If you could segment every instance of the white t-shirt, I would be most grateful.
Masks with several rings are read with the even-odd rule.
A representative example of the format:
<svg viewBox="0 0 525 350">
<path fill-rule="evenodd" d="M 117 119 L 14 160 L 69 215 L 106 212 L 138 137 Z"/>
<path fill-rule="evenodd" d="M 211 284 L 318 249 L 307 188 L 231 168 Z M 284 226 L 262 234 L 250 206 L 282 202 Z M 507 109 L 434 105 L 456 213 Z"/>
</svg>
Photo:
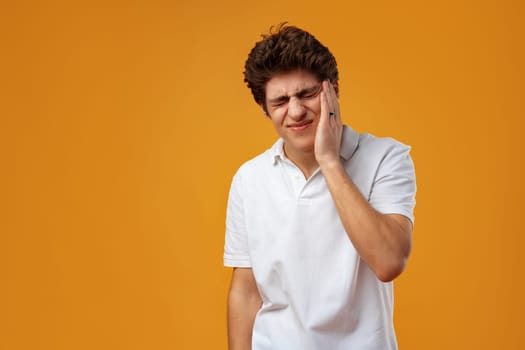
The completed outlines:
<svg viewBox="0 0 525 350">
<path fill-rule="evenodd" d="M 322 174 L 319 169 L 306 181 L 300 169 L 284 156 L 282 139 L 279 139 L 269 150 L 242 165 L 234 177 L 230 191 L 227 211 L 224 265 L 231 267 L 251 267 L 263 302 L 255 320 L 252 338 L 252 350 L 381 350 L 398 349 L 393 326 L 393 296 L 392 283 L 382 283 L 360 257 L 346 234 Z M 340 154 L 345 168 L 354 183 L 373 208 L 382 213 L 399 213 L 414 221 L 413 215 L 416 187 L 413 163 L 409 154 L 410 148 L 390 138 L 378 138 L 368 134 L 358 134 L 349 127 L 345 126 Z"/>
</svg>

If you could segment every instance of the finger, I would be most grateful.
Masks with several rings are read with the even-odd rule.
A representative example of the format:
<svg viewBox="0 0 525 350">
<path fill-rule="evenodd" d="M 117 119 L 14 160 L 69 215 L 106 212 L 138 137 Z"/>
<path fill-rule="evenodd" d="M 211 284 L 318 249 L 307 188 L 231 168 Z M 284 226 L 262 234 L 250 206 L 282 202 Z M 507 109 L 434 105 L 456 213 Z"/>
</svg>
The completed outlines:
<svg viewBox="0 0 525 350">
<path fill-rule="evenodd" d="M 325 123 L 329 120 L 330 116 L 329 115 L 330 111 L 327 96 L 325 91 L 323 89 L 320 94 L 321 104 L 320 123 Z"/>
<path fill-rule="evenodd" d="M 330 112 L 334 112 L 333 107 L 332 99 L 333 99 L 330 83 L 327 79 L 323 83 L 323 90 L 325 93 L 329 110 Z"/>
<path fill-rule="evenodd" d="M 342 122 L 340 110 L 339 106 L 338 95 L 336 91 L 335 84 L 330 83 L 330 89 L 332 94 L 333 108 L 335 115 L 335 120 L 338 124 L 342 124 Z"/>
<path fill-rule="evenodd" d="M 333 103 L 333 107 L 335 112 L 336 112 L 338 117 L 340 116 L 339 110 L 338 97 L 335 89 L 335 85 L 334 84 L 330 82 L 330 90 Z"/>
<path fill-rule="evenodd" d="M 327 91 L 327 95 L 328 105 L 330 109 L 330 112 L 334 115 L 329 119 L 333 119 L 336 123 L 341 123 L 338 100 L 337 95 L 335 91 L 334 85 L 329 81 L 327 79 L 325 87 Z"/>
<path fill-rule="evenodd" d="M 330 121 L 335 117 L 336 112 L 334 109 L 332 92 L 330 88 L 330 84 L 328 80 L 324 80 L 326 81 L 323 81 L 323 91 L 325 98 L 328 117 Z"/>
</svg>

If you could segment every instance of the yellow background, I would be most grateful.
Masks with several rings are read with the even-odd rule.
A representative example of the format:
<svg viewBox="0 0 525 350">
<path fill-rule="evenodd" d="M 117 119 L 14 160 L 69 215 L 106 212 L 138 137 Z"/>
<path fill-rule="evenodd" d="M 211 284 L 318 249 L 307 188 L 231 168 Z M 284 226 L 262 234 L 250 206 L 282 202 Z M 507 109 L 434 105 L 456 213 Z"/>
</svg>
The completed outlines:
<svg viewBox="0 0 525 350">
<path fill-rule="evenodd" d="M 274 131 L 255 104 L 241 77 L 248 50 L 270 26 L 286 20 L 314 33 L 336 55 L 340 70 L 342 119 L 359 131 L 391 136 L 412 145 L 418 183 L 413 255 L 405 272 L 396 282 L 395 320 L 400 349 L 523 349 L 525 316 L 523 198 L 524 52 L 524 9 L 521 1 L 176 1 L 5 2 L 0 6 L 0 165 L 0 349 L 226 349 L 226 296 L 231 270 L 222 267 L 225 206 L 231 177 L 241 163 L 268 148 L 275 139 Z"/>
</svg>

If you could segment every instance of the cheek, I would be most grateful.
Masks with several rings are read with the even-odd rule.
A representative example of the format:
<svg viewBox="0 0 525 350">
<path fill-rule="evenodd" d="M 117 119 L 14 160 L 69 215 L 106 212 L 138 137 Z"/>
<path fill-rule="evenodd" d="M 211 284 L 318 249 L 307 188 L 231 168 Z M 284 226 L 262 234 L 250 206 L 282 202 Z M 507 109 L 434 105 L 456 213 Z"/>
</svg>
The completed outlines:
<svg viewBox="0 0 525 350">
<path fill-rule="evenodd" d="M 276 126 L 278 126 L 282 124 L 284 117 L 284 112 L 280 110 L 273 110 L 269 116 L 269 117 L 272 121 L 272 123 Z"/>
<path fill-rule="evenodd" d="M 274 116 L 271 116 L 270 118 L 274 128 L 279 134 L 280 132 L 280 131 L 282 128 L 282 118 L 278 118 Z"/>
<path fill-rule="evenodd" d="M 310 101 L 309 101 L 308 105 L 307 105 L 310 110 L 316 114 L 319 114 L 321 109 L 320 99 L 318 98 Z"/>
<path fill-rule="evenodd" d="M 319 122 L 319 120 L 317 117 L 316 119 L 313 123 L 313 131 L 316 132 Z"/>
</svg>

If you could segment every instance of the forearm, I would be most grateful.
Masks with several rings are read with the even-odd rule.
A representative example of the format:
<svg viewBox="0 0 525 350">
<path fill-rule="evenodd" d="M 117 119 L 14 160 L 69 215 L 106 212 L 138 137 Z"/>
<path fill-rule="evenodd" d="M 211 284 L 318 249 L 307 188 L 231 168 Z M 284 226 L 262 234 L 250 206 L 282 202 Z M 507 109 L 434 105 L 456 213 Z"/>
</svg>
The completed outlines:
<svg viewBox="0 0 525 350">
<path fill-rule="evenodd" d="M 362 258 L 372 269 L 380 280 L 389 281 L 398 276 L 403 270 L 410 252 L 411 240 L 410 228 L 405 222 L 397 220 L 391 216 L 381 214 L 371 207 L 347 174 L 341 162 L 337 161 L 320 166 L 344 227 L 352 243 Z"/>
<path fill-rule="evenodd" d="M 228 299 L 228 328 L 229 350 L 247 350 L 251 349 L 252 334 L 255 317 L 262 304 L 261 298 L 251 275 L 251 269 L 235 269 L 232 281 L 232 285 L 229 292 Z"/>
</svg>

